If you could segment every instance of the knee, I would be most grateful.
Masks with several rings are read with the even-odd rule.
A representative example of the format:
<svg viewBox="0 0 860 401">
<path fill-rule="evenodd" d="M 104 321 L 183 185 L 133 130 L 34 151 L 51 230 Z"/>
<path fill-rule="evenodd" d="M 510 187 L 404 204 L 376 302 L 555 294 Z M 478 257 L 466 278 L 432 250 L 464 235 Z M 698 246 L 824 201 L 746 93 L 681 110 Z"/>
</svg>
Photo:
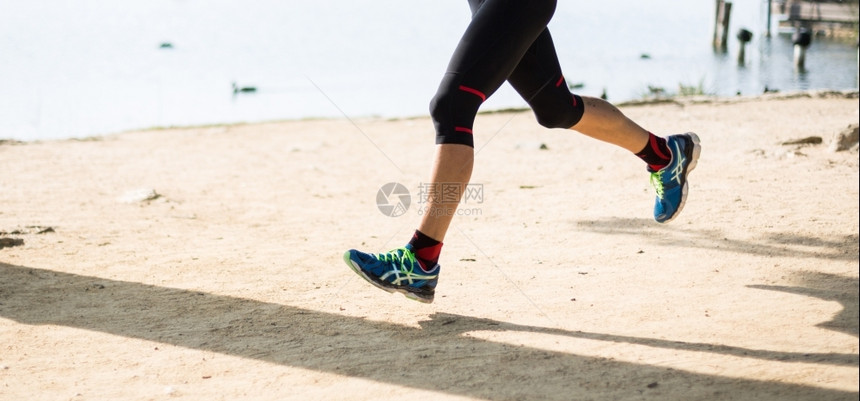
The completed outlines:
<svg viewBox="0 0 860 401">
<path fill-rule="evenodd" d="M 429 112 L 431 117 L 434 122 L 438 122 L 446 120 L 446 114 L 450 114 L 446 110 L 450 110 L 449 106 L 450 102 L 445 94 L 441 92 L 439 92 L 431 99 L 429 107 Z"/>
<path fill-rule="evenodd" d="M 579 120 L 578 118 L 576 119 L 571 118 L 568 114 L 542 114 L 534 113 L 538 123 L 542 126 L 548 128 L 557 128 L 568 129 L 574 126 Z"/>
<path fill-rule="evenodd" d="M 436 130 L 436 144 L 454 143 L 474 146 L 472 128 L 476 114 L 484 97 L 483 93 L 458 84 L 452 74 L 444 79 L 439 90 L 430 103 L 430 114 Z"/>
<path fill-rule="evenodd" d="M 486 96 L 482 92 L 459 84 L 453 75 L 445 78 L 437 92 L 430 102 L 429 109 L 430 115 L 437 127 L 444 131 L 445 130 L 463 128 L 471 129 L 476 114 Z"/>
<path fill-rule="evenodd" d="M 558 128 L 567 129 L 571 128 L 579 122 L 584 112 L 584 104 L 581 97 L 577 95 L 570 95 L 573 101 L 555 101 L 552 105 L 546 104 L 534 104 L 533 108 L 537 122 L 542 126 L 548 128 Z"/>
<path fill-rule="evenodd" d="M 560 128 L 567 129 L 571 128 L 582 119 L 582 112 L 578 113 L 574 110 L 570 110 L 562 113 L 549 113 L 541 114 L 535 113 L 535 117 L 537 120 L 538 124 L 547 128 Z"/>
</svg>

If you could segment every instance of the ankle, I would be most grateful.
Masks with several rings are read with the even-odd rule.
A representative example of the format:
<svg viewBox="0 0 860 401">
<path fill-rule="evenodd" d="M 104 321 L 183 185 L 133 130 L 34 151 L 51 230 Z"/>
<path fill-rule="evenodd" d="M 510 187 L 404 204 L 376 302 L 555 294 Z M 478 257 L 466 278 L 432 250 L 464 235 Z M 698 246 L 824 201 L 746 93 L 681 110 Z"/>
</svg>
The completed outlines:
<svg viewBox="0 0 860 401">
<path fill-rule="evenodd" d="M 416 230 L 412 238 L 409 243 L 409 245 L 419 262 L 419 264 L 424 271 L 428 271 L 433 270 L 438 262 L 439 257 L 443 243 L 440 242 Z"/>
<path fill-rule="evenodd" d="M 672 155 L 665 138 L 658 137 L 649 132 L 649 140 L 643 149 L 635 155 L 644 161 L 645 161 L 651 171 L 658 171 L 668 165 L 671 161 Z"/>
</svg>

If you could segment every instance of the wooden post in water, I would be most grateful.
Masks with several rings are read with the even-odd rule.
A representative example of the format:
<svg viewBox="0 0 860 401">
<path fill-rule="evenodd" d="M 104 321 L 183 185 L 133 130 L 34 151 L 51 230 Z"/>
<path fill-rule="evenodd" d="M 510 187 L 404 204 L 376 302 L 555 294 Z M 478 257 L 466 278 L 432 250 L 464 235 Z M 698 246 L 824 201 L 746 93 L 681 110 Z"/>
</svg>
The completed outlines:
<svg viewBox="0 0 860 401">
<path fill-rule="evenodd" d="M 723 0 L 715 0 L 716 7 L 715 10 L 714 31 L 713 32 L 712 45 L 716 46 L 718 42 L 719 29 L 720 23 L 720 13 L 722 6 Z"/>
<path fill-rule="evenodd" d="M 753 36 L 752 32 L 742 27 L 737 34 L 737 38 L 740 43 L 737 62 L 739 66 L 743 66 L 745 63 L 745 51 L 747 43 L 751 41 Z"/>
<path fill-rule="evenodd" d="M 797 69 L 801 71 L 805 71 L 805 66 L 806 50 L 812 42 L 812 34 L 806 27 L 798 27 L 792 37 L 792 39 L 794 46 L 794 64 Z"/>
<path fill-rule="evenodd" d="M 726 50 L 728 39 L 729 26 L 732 4 L 730 1 L 720 0 L 716 0 L 716 15 L 714 33 L 714 46 L 722 50 Z"/>
<path fill-rule="evenodd" d="M 772 9 L 772 0 L 768 0 L 767 5 L 767 12 L 766 33 L 766 37 L 769 38 L 771 37 L 771 31 Z"/>
<path fill-rule="evenodd" d="M 721 45 L 722 48 L 726 48 L 728 41 L 730 20 L 732 5 L 732 3 L 727 1 L 728 2 L 724 2 L 723 11 Z"/>
</svg>

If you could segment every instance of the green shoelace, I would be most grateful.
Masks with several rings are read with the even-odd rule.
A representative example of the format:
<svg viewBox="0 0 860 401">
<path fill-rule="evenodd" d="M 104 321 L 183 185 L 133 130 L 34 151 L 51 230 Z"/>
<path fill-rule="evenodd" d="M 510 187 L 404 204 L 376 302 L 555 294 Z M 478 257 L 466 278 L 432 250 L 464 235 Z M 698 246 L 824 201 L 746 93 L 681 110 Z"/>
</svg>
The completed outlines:
<svg viewBox="0 0 860 401">
<path fill-rule="evenodd" d="M 393 262 L 397 263 L 400 269 L 404 271 L 412 272 L 417 262 L 414 253 L 404 246 L 390 251 L 386 253 L 381 253 L 376 255 L 377 259 L 387 263 L 389 262 Z M 408 269 L 404 267 L 408 265 Z"/>
<path fill-rule="evenodd" d="M 664 189 L 662 180 L 662 176 L 663 170 L 661 170 L 651 173 L 650 180 L 651 184 L 654 188 L 658 197 L 662 198 L 664 193 Z"/>
</svg>

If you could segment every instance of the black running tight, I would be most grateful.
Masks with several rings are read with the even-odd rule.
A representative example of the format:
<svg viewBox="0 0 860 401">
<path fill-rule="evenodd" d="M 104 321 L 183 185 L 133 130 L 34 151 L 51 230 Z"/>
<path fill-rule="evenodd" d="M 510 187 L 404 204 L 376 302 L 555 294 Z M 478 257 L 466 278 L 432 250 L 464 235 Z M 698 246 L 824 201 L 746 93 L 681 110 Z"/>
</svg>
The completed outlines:
<svg viewBox="0 0 860 401">
<path fill-rule="evenodd" d="M 472 128 L 475 116 L 481 104 L 507 80 L 531 107 L 541 125 L 552 128 L 571 128 L 581 119 L 584 109 L 580 96 L 571 94 L 563 77 L 551 36 L 546 27 L 555 10 L 557 0 L 469 0 L 472 13 L 472 19 L 454 53 L 438 90 L 431 103 L 430 110 L 436 130 L 436 144 L 453 143 L 474 146 Z"/>
</svg>

